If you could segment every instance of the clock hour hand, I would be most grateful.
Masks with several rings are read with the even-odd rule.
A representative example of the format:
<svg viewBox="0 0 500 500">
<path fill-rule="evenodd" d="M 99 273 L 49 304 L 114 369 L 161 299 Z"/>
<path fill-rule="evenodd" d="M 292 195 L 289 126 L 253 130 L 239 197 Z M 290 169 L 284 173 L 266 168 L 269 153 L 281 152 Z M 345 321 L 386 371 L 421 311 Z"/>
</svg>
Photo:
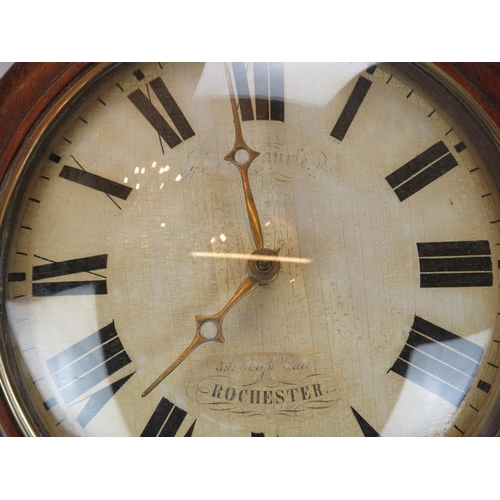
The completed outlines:
<svg viewBox="0 0 500 500">
<path fill-rule="evenodd" d="M 224 158 L 226 160 L 234 164 L 238 169 L 241 175 L 245 197 L 247 210 L 251 228 L 256 247 L 258 249 L 264 248 L 263 236 L 260 221 L 248 178 L 248 170 L 254 159 L 258 157 L 260 153 L 251 149 L 244 141 L 237 106 L 234 89 L 231 77 L 229 63 L 225 63 L 226 78 L 229 91 L 234 124 L 235 128 L 235 142 L 233 148 Z"/>
<path fill-rule="evenodd" d="M 246 277 L 226 306 L 217 314 L 208 316 L 200 315 L 195 316 L 197 328 L 196 333 L 192 342 L 171 366 L 166 370 L 142 393 L 142 397 L 146 396 L 171 373 L 179 366 L 196 347 L 208 342 L 217 342 L 222 343 L 225 341 L 222 331 L 222 325 L 224 317 L 235 304 L 252 291 L 259 282 L 257 279 L 250 275 Z M 207 336 L 207 327 L 203 327 L 209 323 L 214 324 L 216 328 L 215 335 Z"/>
<path fill-rule="evenodd" d="M 258 256 L 260 260 L 250 259 L 247 264 L 248 274 L 224 308 L 216 314 L 208 316 L 200 315 L 195 316 L 197 328 L 196 333 L 192 342 L 170 367 L 166 370 L 142 393 L 142 397 L 146 396 L 182 363 L 193 350 L 200 345 L 209 342 L 217 342 L 222 343 L 225 341 L 222 331 L 222 325 L 224 318 L 234 305 L 247 295 L 258 285 L 267 285 L 277 278 L 280 270 L 280 262 L 278 259 L 279 249 L 275 251 L 265 248 L 253 252 L 253 257 Z M 209 322 L 216 327 L 215 334 L 209 336 L 206 328 L 202 328 Z"/>
</svg>

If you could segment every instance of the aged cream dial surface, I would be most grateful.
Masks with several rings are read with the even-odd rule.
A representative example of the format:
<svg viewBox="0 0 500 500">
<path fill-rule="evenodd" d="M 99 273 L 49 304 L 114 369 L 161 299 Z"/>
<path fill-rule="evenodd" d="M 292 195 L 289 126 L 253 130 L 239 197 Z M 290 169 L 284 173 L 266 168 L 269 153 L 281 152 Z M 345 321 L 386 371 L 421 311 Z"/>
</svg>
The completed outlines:
<svg viewBox="0 0 500 500">
<path fill-rule="evenodd" d="M 58 435 L 107 436 L 171 435 L 180 436 L 413 436 L 472 435 L 479 427 L 497 387 L 500 335 L 496 329 L 498 310 L 499 211 L 497 192 L 469 138 L 432 100 L 389 66 L 360 64 L 222 63 L 131 64 L 116 73 L 63 121 L 30 164 L 30 180 L 22 196 L 8 250 L 6 295 L 11 349 L 43 428 L 39 432 Z M 240 123 L 245 143 L 258 154 L 247 171 L 265 247 L 279 253 L 280 273 L 270 284 L 258 285 L 228 311 L 223 324 L 225 342 L 200 345 L 145 397 L 144 390 L 184 352 L 197 332 L 196 315 L 214 315 L 226 306 L 248 274 L 248 257 L 256 248 L 240 173 L 226 158 L 235 143 L 235 123 Z M 246 162 L 246 151 L 236 152 L 238 162 Z M 231 104 L 232 94 L 237 104 L 237 120 Z M 204 335 L 215 335 L 206 323 Z"/>
</svg>

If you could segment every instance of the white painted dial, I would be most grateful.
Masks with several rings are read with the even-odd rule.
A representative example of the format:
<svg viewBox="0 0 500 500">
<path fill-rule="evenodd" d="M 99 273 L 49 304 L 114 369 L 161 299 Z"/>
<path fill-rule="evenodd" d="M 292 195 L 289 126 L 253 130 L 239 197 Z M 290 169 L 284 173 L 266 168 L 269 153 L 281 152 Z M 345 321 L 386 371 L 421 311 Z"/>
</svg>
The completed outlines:
<svg viewBox="0 0 500 500">
<path fill-rule="evenodd" d="M 496 190 L 466 134 L 418 90 L 385 65 L 242 63 L 230 65 L 243 137 L 250 148 L 260 153 L 248 171 L 266 248 L 277 249 L 283 259 L 279 276 L 271 284 L 255 288 L 226 314 L 223 327 L 225 342 L 200 345 L 145 398 L 140 394 L 186 349 L 196 333 L 195 315 L 215 314 L 227 304 L 247 274 L 247 256 L 255 250 L 240 174 L 225 158 L 235 143 L 235 128 L 224 64 L 163 63 L 128 66 L 68 118 L 39 155 L 18 214 L 8 259 L 7 310 L 18 362 L 48 433 L 85 435 L 332 436 L 380 435 L 384 436 L 472 434 L 486 411 L 500 359 L 496 329 L 498 305 L 498 202 Z M 237 161 L 247 161 L 242 151 Z"/>
</svg>

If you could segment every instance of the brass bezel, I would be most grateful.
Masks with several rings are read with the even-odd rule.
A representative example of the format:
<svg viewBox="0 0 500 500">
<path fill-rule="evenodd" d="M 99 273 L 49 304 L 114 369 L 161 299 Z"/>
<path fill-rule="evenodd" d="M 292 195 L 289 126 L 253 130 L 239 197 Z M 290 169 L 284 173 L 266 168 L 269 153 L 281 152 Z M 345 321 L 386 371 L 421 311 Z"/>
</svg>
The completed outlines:
<svg viewBox="0 0 500 500">
<path fill-rule="evenodd" d="M 115 69 L 122 67 L 114 63 L 99 63 L 73 81 L 72 85 L 59 94 L 28 133 L 7 171 L 0 189 L 0 231 L 2 235 L 0 255 L 4 264 L 11 233 L 12 214 L 9 214 L 10 204 L 20 188 L 21 180 L 27 173 L 32 157 L 54 124 L 67 115 L 85 94 L 89 87 L 102 80 Z M 479 104 L 450 76 L 432 63 L 415 63 L 411 65 L 424 74 L 429 75 L 439 85 L 448 92 L 452 93 L 469 115 L 488 136 L 498 156 L 500 152 L 500 130 Z M 22 400 L 15 382 L 11 381 L 4 359 L 6 354 L 2 339 L 0 337 L 0 387 L 5 395 L 8 406 L 21 433 L 27 436 L 35 436 L 46 435 L 35 422 L 33 416 L 28 414 L 26 402 Z M 493 396 L 487 406 L 488 410 L 478 426 L 480 435 L 500 434 L 500 375 L 493 386 Z M 489 167 L 489 173 L 497 190 L 497 200 L 500 199 L 500 167 L 495 170 Z M 6 325 L 5 308 L 0 308 L 0 333 L 5 332 Z M 6 282 L 5 269 L 0 269 L 2 284 Z M 390 64 L 398 73 L 400 64 Z M 451 113 L 452 120 L 456 122 L 457 118 Z M 427 90 L 422 88 L 423 92 L 427 94 Z M 4 286 L 1 293 L 5 294 Z"/>
</svg>

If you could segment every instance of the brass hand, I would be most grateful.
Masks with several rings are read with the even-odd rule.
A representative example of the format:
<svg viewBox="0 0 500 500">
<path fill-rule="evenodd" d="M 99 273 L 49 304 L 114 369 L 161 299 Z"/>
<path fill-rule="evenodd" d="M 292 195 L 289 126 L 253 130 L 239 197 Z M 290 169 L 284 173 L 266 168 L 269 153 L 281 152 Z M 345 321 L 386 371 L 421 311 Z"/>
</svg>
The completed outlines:
<svg viewBox="0 0 500 500">
<path fill-rule="evenodd" d="M 225 341 L 222 332 L 222 323 L 225 316 L 233 306 L 245 296 L 252 291 L 259 282 L 259 280 L 250 275 L 243 281 L 229 302 L 221 311 L 214 315 L 207 316 L 199 315 L 195 316 L 197 328 L 195 336 L 192 342 L 173 364 L 166 370 L 142 393 L 142 397 L 146 396 L 174 370 L 179 366 L 181 362 L 185 360 L 190 353 L 198 346 L 211 341 L 222 343 Z M 203 325 L 208 322 L 213 322 L 217 328 L 217 332 L 215 336 L 211 337 L 204 336 L 201 330 Z"/>
<path fill-rule="evenodd" d="M 166 370 L 142 393 L 142 397 L 146 396 L 174 370 L 180 365 L 195 348 L 202 344 L 212 341 L 222 343 L 225 341 L 222 332 L 222 323 L 226 315 L 235 304 L 248 294 L 258 285 L 267 285 L 277 278 L 280 270 L 280 263 L 278 259 L 279 249 L 275 251 L 264 248 L 253 252 L 252 256 L 262 256 L 265 258 L 260 260 L 249 259 L 247 267 L 248 271 L 248 275 L 240 285 L 234 295 L 223 309 L 215 315 L 206 316 L 200 315 L 195 316 L 197 328 L 196 333 L 192 342 L 171 366 Z M 216 335 L 208 337 L 202 333 L 202 327 L 206 322 L 211 322 L 216 325 L 217 330 Z"/>
<path fill-rule="evenodd" d="M 241 175 L 245 196 L 248 215 L 253 236 L 257 249 L 264 248 L 261 226 L 257 210 L 250 186 L 248 175 L 248 170 L 254 159 L 258 157 L 260 153 L 251 149 L 244 141 L 237 106 L 234 89 L 231 77 L 229 63 L 225 63 L 226 78 L 229 91 L 235 129 L 235 142 L 233 148 L 224 158 L 226 160 L 234 164 L 238 169 Z M 238 161 L 236 156 L 239 151 L 245 151 L 247 158 L 242 161 Z"/>
</svg>

